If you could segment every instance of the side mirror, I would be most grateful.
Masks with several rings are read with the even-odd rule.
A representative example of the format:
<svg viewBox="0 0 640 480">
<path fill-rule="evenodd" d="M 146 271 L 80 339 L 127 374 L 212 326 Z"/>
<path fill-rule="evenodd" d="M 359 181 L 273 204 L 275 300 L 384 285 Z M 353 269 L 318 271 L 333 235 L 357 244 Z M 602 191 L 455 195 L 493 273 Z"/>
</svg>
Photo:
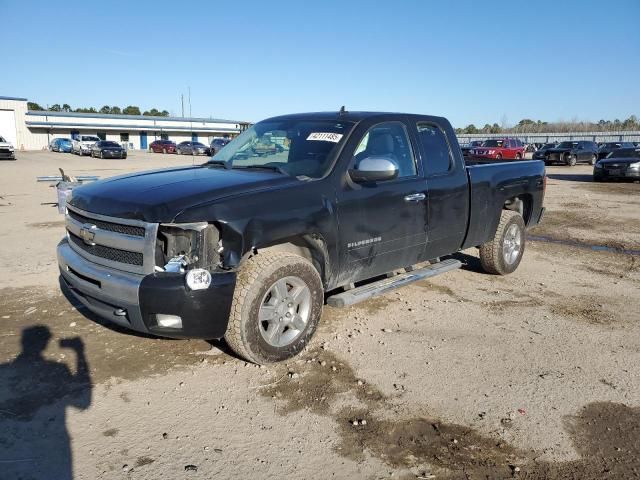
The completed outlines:
<svg viewBox="0 0 640 480">
<path fill-rule="evenodd" d="M 363 183 L 394 180 L 398 175 L 398 167 L 396 163 L 387 157 L 375 156 L 366 157 L 359 161 L 355 168 L 349 170 L 349 174 L 352 180 L 357 183 Z"/>
</svg>

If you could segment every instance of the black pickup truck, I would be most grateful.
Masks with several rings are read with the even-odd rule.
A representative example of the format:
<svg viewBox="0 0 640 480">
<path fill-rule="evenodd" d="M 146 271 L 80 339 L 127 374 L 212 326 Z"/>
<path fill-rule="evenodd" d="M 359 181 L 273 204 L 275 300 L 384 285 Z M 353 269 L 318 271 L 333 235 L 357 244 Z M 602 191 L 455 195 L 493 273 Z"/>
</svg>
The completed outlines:
<svg viewBox="0 0 640 480">
<path fill-rule="evenodd" d="M 67 205 L 66 236 L 57 247 L 62 284 L 94 313 L 130 329 L 172 338 L 224 338 L 235 352 L 254 363 L 281 361 L 302 351 L 316 329 L 324 303 L 344 307 L 390 289 L 460 267 L 462 262 L 447 255 L 477 246 L 484 271 L 504 275 L 517 269 L 525 248 L 525 228 L 540 222 L 544 209 L 545 171 L 543 161 L 527 161 L 466 166 L 453 129 L 445 118 L 423 115 L 342 111 L 285 115 L 256 123 L 203 165 L 143 172 L 111 178 L 75 189 Z"/>
</svg>

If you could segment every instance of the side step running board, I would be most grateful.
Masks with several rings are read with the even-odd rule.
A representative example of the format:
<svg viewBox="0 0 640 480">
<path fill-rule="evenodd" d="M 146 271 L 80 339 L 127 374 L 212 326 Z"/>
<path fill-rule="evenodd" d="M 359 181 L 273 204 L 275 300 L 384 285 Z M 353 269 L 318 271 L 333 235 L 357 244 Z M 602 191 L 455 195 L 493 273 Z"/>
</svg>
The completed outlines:
<svg viewBox="0 0 640 480">
<path fill-rule="evenodd" d="M 352 305 L 368 299 L 375 296 L 417 281 L 432 277 L 453 270 L 460 268 L 463 264 L 458 260 L 452 259 L 448 259 L 432 265 L 395 276 L 377 281 L 333 295 L 327 298 L 327 304 L 333 307 L 344 307 Z"/>
</svg>

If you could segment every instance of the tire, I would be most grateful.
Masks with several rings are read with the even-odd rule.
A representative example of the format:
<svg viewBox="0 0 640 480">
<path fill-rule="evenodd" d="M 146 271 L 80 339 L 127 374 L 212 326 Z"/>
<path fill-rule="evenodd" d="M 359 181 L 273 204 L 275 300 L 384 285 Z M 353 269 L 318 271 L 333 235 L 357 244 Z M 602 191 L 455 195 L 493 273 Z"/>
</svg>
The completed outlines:
<svg viewBox="0 0 640 480">
<path fill-rule="evenodd" d="M 516 153 L 515 156 L 515 160 L 517 161 L 522 159 L 522 155 L 520 153 Z"/>
<path fill-rule="evenodd" d="M 163 148 L 162 150 L 162 154 L 167 154 L 167 152 L 166 148 Z"/>
<path fill-rule="evenodd" d="M 597 156 L 594 154 L 593 154 L 590 159 L 589 164 L 593 166 L 597 161 Z"/>
<path fill-rule="evenodd" d="M 503 210 L 500 219 L 494 238 L 480 246 L 480 259 L 483 270 L 488 273 L 500 275 L 505 275 L 511 273 L 516 270 L 520 263 L 525 249 L 525 226 L 524 221 L 520 213 L 509 210 Z"/>
<path fill-rule="evenodd" d="M 496 161 L 500 161 L 502 160 L 502 156 L 501 154 L 497 154 L 496 157 Z"/>
<path fill-rule="evenodd" d="M 100 153 L 99 158 L 102 159 L 104 158 L 103 152 L 101 150 Z"/>
<path fill-rule="evenodd" d="M 258 364 L 263 364 L 284 361 L 300 353 L 310 340 L 316 329 L 321 315 L 324 298 L 324 291 L 320 276 L 314 266 L 305 259 L 295 254 L 285 252 L 261 253 L 246 260 L 239 270 L 225 340 L 234 352 L 248 361 Z M 300 321 L 299 327 L 294 324 L 294 317 Z M 296 299 L 291 293 L 299 292 Z M 292 319 L 290 323 L 286 320 L 287 316 Z M 260 314 L 264 320 L 260 321 Z"/>
<path fill-rule="evenodd" d="M 568 166 L 572 166 L 572 167 L 576 165 L 577 161 L 576 155 L 571 155 L 569 154 L 566 159 L 566 163 Z"/>
</svg>

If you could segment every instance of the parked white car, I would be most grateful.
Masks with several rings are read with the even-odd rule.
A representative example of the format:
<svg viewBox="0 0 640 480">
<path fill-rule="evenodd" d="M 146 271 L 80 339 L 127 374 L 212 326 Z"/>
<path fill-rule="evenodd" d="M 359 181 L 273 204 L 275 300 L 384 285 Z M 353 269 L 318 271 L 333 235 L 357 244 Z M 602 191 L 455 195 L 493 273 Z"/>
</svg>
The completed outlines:
<svg viewBox="0 0 640 480">
<path fill-rule="evenodd" d="M 80 135 L 78 137 L 72 140 L 72 149 L 71 153 L 79 155 L 90 155 L 93 145 L 101 139 L 96 136 Z"/>
<path fill-rule="evenodd" d="M 0 136 L 0 159 L 15 160 L 15 151 L 14 146 L 10 142 L 6 141 L 4 137 Z"/>
</svg>

